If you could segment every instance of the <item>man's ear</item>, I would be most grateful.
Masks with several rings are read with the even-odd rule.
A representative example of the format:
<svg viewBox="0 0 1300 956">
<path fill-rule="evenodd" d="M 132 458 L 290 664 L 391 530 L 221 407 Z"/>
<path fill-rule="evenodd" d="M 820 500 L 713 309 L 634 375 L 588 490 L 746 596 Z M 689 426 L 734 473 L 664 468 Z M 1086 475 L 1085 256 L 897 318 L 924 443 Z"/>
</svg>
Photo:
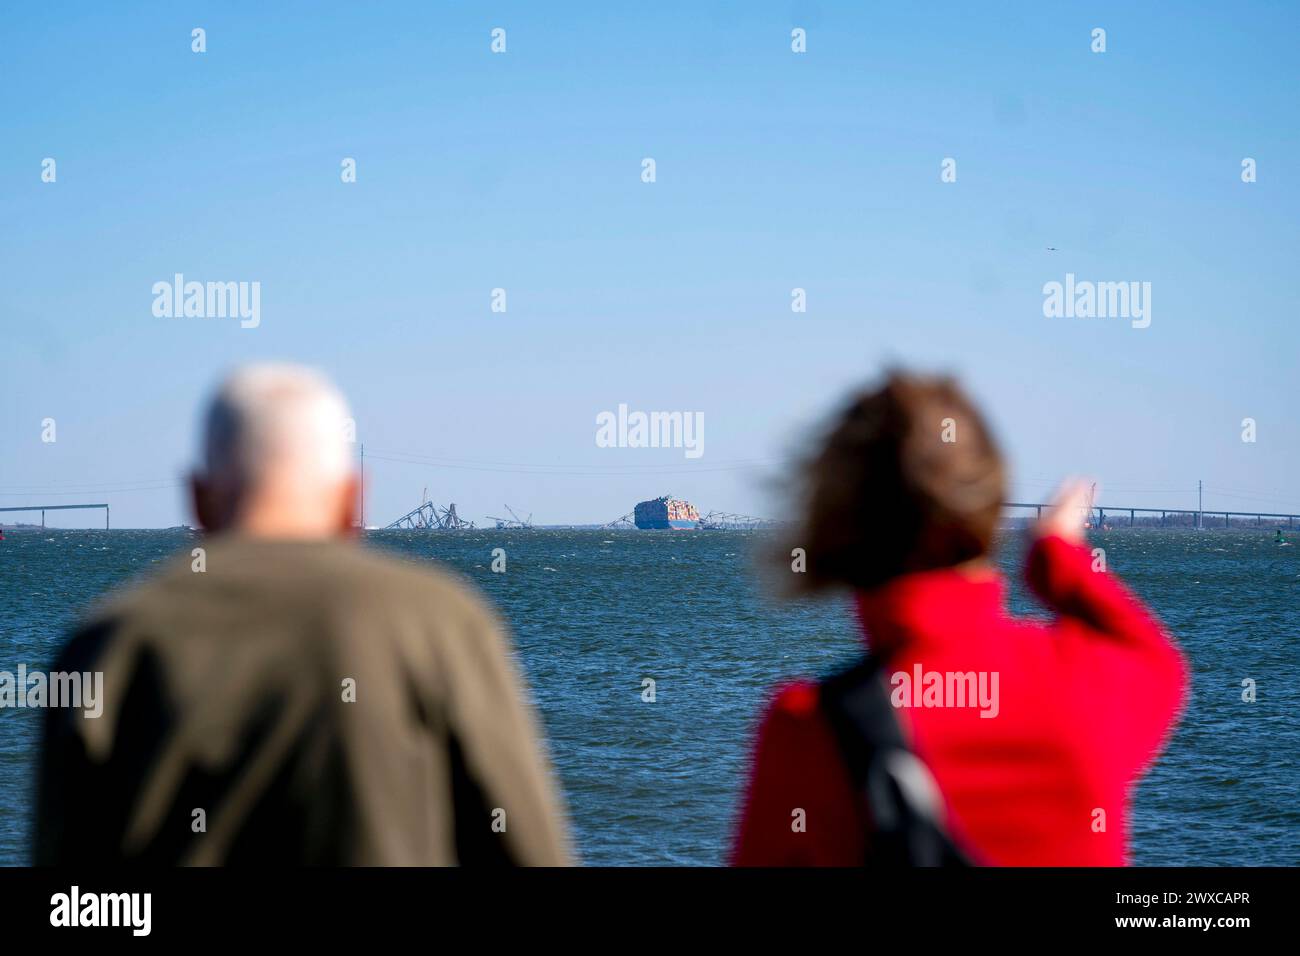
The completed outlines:
<svg viewBox="0 0 1300 956">
<path fill-rule="evenodd" d="M 189 485 L 192 511 L 195 519 L 204 531 L 213 532 L 217 530 L 216 523 L 215 504 L 210 487 L 198 473 L 191 473 L 189 477 Z"/>
<path fill-rule="evenodd" d="M 345 535 L 356 535 L 360 533 L 360 524 L 362 513 L 362 505 L 364 489 L 362 477 L 359 473 L 351 475 L 346 481 L 343 490 L 343 500 L 340 506 L 340 522 L 339 531 Z"/>
</svg>

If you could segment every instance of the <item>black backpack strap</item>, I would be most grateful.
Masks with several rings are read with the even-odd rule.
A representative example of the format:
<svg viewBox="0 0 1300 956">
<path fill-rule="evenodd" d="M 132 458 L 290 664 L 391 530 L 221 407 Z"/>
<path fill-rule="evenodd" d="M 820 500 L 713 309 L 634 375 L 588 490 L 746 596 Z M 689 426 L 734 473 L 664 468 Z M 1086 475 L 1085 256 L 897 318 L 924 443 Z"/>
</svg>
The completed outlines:
<svg viewBox="0 0 1300 956">
<path fill-rule="evenodd" d="M 861 795 L 872 828 L 866 863 L 883 866 L 968 866 L 966 858 L 950 839 L 943 825 L 943 798 L 927 766 L 907 745 L 891 703 L 887 676 L 879 659 L 869 656 L 853 667 L 822 682 L 820 690 L 821 705 L 831 725 L 856 792 Z"/>
</svg>

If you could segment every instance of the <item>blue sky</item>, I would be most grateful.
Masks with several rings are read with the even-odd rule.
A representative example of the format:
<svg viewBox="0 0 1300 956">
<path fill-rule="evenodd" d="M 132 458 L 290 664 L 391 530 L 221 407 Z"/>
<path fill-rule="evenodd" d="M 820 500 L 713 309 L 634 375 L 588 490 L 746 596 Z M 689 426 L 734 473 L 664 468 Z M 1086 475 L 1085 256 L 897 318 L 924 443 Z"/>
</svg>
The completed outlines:
<svg viewBox="0 0 1300 956">
<path fill-rule="evenodd" d="M 784 507 L 767 482 L 847 389 L 893 363 L 958 373 L 989 413 L 1012 461 L 1015 497 L 1038 501 L 1067 472 L 1096 476 L 1106 504 L 1192 506 L 1203 478 L 1209 507 L 1300 511 L 1296 304 L 1298 10 L 1293 4 L 913 4 L 693 3 L 556 5 L 452 3 L 30 5 L 0 13 L 0 353 L 0 504 L 109 500 L 117 526 L 160 526 L 188 521 L 178 480 L 192 460 L 199 405 L 223 370 L 246 360 L 289 359 L 325 368 L 350 395 L 368 458 L 368 522 L 385 524 L 429 495 L 480 521 L 507 502 L 544 523 L 613 520 L 643 498 L 670 491 L 708 509 L 771 515 Z M 261 282 L 262 325 L 248 330 L 229 320 L 155 318 L 151 285 L 180 271 L 189 279 Z M 1044 318 L 1042 286 L 1070 272 L 1082 279 L 1152 283 L 1152 322 Z M 703 412 L 706 451 L 595 447 L 595 416 L 618 407 Z M 808 53 L 790 52 L 791 28 L 806 28 Z M 92 526 L 100 519 L 68 512 L 51 523 Z M 357 183 L 340 182 L 342 158 L 357 159 Z M 191 53 L 191 28 L 207 30 L 207 53 Z M 807 289 L 808 312 L 790 311 L 793 287 Z M 1242 158 L 1257 160 L 1258 182 L 1241 183 Z M 506 29 L 507 53 L 490 52 L 492 28 Z M 957 160 L 957 183 L 939 181 L 944 157 Z M 1107 30 L 1107 52 L 1090 52 L 1092 28 Z M 495 287 L 507 289 L 508 312 L 489 311 Z M 656 160 L 657 182 L 640 181 L 642 158 Z M 1244 417 L 1257 420 L 1257 442 L 1240 441 Z M 43 158 L 57 160 L 57 182 L 41 182 Z M 57 442 L 40 441 L 44 418 L 57 421 Z"/>
</svg>

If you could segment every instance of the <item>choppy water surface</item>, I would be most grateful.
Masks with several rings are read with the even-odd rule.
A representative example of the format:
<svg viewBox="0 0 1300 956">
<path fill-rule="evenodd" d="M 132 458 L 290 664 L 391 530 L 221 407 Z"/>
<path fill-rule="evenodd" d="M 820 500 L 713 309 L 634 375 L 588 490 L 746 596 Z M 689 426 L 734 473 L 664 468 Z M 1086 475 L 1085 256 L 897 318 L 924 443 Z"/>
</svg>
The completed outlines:
<svg viewBox="0 0 1300 956">
<path fill-rule="evenodd" d="M 789 675 L 822 675 L 852 657 L 860 645 L 843 603 L 785 604 L 763 596 L 751 555 L 763 536 L 747 532 L 478 531 L 462 533 L 372 532 L 370 544 L 450 566 L 485 591 L 508 619 L 559 769 L 584 862 L 604 864 L 716 864 L 723 861 L 735 817 L 754 721 L 772 685 Z M 1140 788 L 1134 807 L 1134 862 L 1141 864 L 1300 864 L 1300 809 L 1297 805 L 1300 746 L 1300 546 L 1278 547 L 1269 532 L 1121 530 L 1098 534 L 1109 562 L 1154 608 L 1182 642 L 1195 671 L 1192 703 L 1169 750 Z M 67 627 L 94 598 L 191 543 L 185 531 L 51 531 L 11 534 L 0 545 L 0 670 L 48 665 Z M 0 865 L 28 861 L 31 788 L 41 716 L 29 710 L 0 710 Z M 1012 535 L 1000 549 L 1014 610 L 1038 612 L 1019 580 L 1022 540 Z M 505 547 L 509 570 L 491 574 L 491 550 Z M 1241 702 L 1242 678 L 1258 681 L 1258 702 Z M 656 703 L 641 701 L 643 678 L 656 681 Z"/>
</svg>

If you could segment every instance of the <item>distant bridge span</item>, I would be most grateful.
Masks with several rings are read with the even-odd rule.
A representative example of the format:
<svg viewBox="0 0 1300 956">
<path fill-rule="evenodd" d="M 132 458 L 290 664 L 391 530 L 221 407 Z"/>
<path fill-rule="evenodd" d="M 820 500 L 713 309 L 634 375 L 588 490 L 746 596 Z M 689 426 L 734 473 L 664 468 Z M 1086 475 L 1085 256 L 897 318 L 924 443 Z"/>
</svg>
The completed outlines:
<svg viewBox="0 0 1300 956">
<path fill-rule="evenodd" d="M 0 512 L 28 512 L 41 511 L 41 527 L 45 527 L 45 512 L 57 510 L 95 509 L 102 508 L 105 512 L 105 529 L 110 527 L 110 518 L 109 505 L 105 503 L 96 503 L 92 504 L 39 505 L 20 507 L 0 507 Z"/>
<path fill-rule="evenodd" d="M 1129 507 L 1109 507 L 1095 506 L 1089 511 L 1096 513 L 1098 524 L 1104 524 L 1107 512 L 1114 514 L 1129 513 L 1131 527 L 1138 513 L 1160 515 L 1163 523 L 1166 516 L 1182 514 L 1196 516 L 1196 527 L 1204 529 L 1204 516 L 1224 517 L 1226 528 L 1232 517 L 1243 518 L 1255 518 L 1257 523 L 1263 525 L 1263 518 L 1276 519 L 1286 519 L 1288 528 L 1294 528 L 1296 520 L 1300 515 L 1283 513 L 1266 513 L 1216 509 L 1211 510 Z M 1039 517 L 1047 504 L 1034 503 L 1004 502 L 1003 508 L 1013 508 L 1034 509 Z"/>
</svg>

